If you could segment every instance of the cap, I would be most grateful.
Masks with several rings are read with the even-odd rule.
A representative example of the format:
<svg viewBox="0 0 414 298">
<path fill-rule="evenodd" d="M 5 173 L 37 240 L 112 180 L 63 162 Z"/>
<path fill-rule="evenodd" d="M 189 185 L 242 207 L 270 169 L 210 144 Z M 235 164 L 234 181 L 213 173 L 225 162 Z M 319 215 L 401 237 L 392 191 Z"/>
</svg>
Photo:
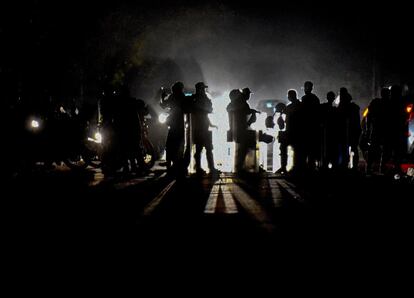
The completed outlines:
<svg viewBox="0 0 414 298">
<path fill-rule="evenodd" d="M 242 91 L 243 93 L 248 94 L 253 94 L 253 92 L 248 88 L 243 88 Z"/>
<path fill-rule="evenodd" d="M 203 83 L 205 82 L 199 82 L 197 83 L 196 83 L 195 87 L 197 88 L 195 89 L 204 88 L 208 88 L 208 86 Z"/>
</svg>

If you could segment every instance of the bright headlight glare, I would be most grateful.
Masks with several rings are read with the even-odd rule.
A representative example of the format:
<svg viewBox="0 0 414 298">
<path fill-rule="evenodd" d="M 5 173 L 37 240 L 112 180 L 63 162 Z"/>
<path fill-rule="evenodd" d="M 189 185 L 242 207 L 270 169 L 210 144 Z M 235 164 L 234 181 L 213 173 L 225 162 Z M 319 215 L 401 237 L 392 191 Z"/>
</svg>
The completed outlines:
<svg viewBox="0 0 414 298">
<path fill-rule="evenodd" d="M 35 120 L 32 120 L 31 123 L 31 127 L 34 128 L 39 128 L 40 124 L 39 125 L 39 121 Z"/>
<path fill-rule="evenodd" d="M 169 115 L 165 113 L 161 113 L 158 118 L 159 122 L 163 124 L 167 122 L 166 121 L 168 116 Z"/>
<path fill-rule="evenodd" d="M 102 143 L 102 134 L 100 132 L 96 132 L 94 136 L 96 143 Z"/>
</svg>

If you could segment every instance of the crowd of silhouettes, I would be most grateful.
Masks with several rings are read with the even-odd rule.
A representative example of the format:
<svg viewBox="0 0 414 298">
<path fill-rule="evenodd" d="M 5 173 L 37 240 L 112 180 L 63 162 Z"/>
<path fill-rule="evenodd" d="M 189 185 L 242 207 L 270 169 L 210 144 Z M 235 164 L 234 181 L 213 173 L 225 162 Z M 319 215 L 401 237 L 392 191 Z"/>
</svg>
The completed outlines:
<svg viewBox="0 0 414 298">
<path fill-rule="evenodd" d="M 339 104 L 334 106 L 336 95 L 333 91 L 327 93 L 327 102 L 321 104 L 319 99 L 313 92 L 313 82 L 307 81 L 304 85 L 305 94 L 299 101 L 296 90 L 291 89 L 287 91 L 288 105 L 282 104 L 275 108 L 279 116 L 277 122 L 280 129 L 278 139 L 280 144 L 281 166 L 277 173 L 287 173 L 287 147 L 291 146 L 293 153 L 293 164 L 292 173 L 312 172 L 317 168 L 347 168 L 358 169 L 358 147 L 361 130 L 360 121 L 359 106 L 352 102 L 352 98 L 346 88 L 340 88 Z M 349 164 L 352 156 L 352 165 Z"/>
<path fill-rule="evenodd" d="M 395 168 L 399 168 L 406 149 L 407 118 L 404 113 L 405 103 L 399 86 L 383 89 L 381 98 L 373 99 L 369 107 L 369 112 L 366 116 L 367 122 L 363 131 L 361 126 L 360 109 L 346 88 L 340 88 L 338 96 L 332 91 L 328 92 L 324 104 L 313 92 L 313 83 L 307 80 L 304 84 L 304 94 L 300 100 L 295 89 L 290 89 L 287 93 L 288 104 L 280 103 L 275 106 L 274 114 L 266 119 L 266 127 L 275 127 L 274 116 L 278 114 L 277 122 L 278 132 L 277 139 L 279 143 L 281 167 L 275 173 L 287 174 L 288 170 L 288 147 L 292 147 L 293 155 L 291 174 L 309 173 L 319 169 L 330 169 L 359 171 L 360 150 L 367 153 L 367 172 L 371 170 L 372 164 L 380 158 L 381 167 L 385 167 L 386 163 L 392 161 Z M 206 174 L 201 167 L 201 153 L 204 147 L 210 172 L 217 173 L 214 164 L 210 127 L 211 125 L 208 114 L 213 112 L 211 101 L 205 91 L 207 87 L 202 81 L 195 85 L 196 92 L 191 96 L 184 96 L 184 83 L 178 82 L 173 85 L 171 94 L 162 93 L 161 106 L 170 110 L 168 122 L 169 129 L 166 146 L 167 168 L 176 172 L 186 173 L 190 160 L 191 144 L 195 144 L 195 169 L 197 173 Z M 250 128 L 251 123 L 257 122 L 256 111 L 250 107 L 248 102 L 252 93 L 249 88 L 231 90 L 229 94 L 230 102 L 227 107 L 230 128 L 227 134 L 227 142 L 236 142 L 235 161 L 235 172 L 244 173 L 246 168 L 245 162 L 248 151 L 256 148 L 256 132 Z"/>
<path fill-rule="evenodd" d="M 279 104 L 274 112 L 279 114 L 277 121 L 279 129 L 278 139 L 280 144 L 281 166 L 277 173 L 287 173 L 287 147 L 291 146 L 293 153 L 293 164 L 292 173 L 302 173 L 311 172 L 317 169 L 334 169 L 359 171 L 360 151 L 366 152 L 366 171 L 371 173 L 374 162 L 380 165 L 378 171 L 382 172 L 386 170 L 387 165 L 398 172 L 407 150 L 407 144 L 408 122 L 405 110 L 406 102 L 402 95 L 401 88 L 397 86 L 382 89 L 381 98 L 376 98 L 372 100 L 364 116 L 366 120 L 361 127 L 360 107 L 355 103 L 346 88 L 340 88 L 338 98 L 332 90 L 326 94 L 326 102 L 320 104 L 319 98 L 312 93 L 313 87 L 312 82 L 308 81 L 304 84 L 305 95 L 299 101 L 296 90 L 290 89 L 287 94 L 289 105 Z"/>
<path fill-rule="evenodd" d="M 278 140 L 280 155 L 280 168 L 276 173 L 309 173 L 318 169 L 359 170 L 360 151 L 365 155 L 367 172 L 371 172 L 376 165 L 379 172 L 384 172 L 390 163 L 398 170 L 407 152 L 407 141 L 408 125 L 406 109 L 408 99 L 403 96 L 402 88 L 398 85 L 381 89 L 381 96 L 372 100 L 364 113 L 362 123 L 360 117 L 360 109 L 346 88 L 340 88 L 338 96 L 332 90 L 326 94 L 326 102 L 321 103 L 320 99 L 313 93 L 313 83 L 307 80 L 304 84 L 304 95 L 299 99 L 296 89 L 287 90 L 287 104 L 279 103 L 274 107 L 274 115 L 266 118 L 266 126 L 272 128 L 277 124 L 278 134 L 274 137 Z M 208 115 L 213 113 L 213 105 L 204 82 L 195 83 L 195 93 L 186 96 L 184 84 L 176 81 L 169 89 L 161 88 L 160 106 L 168 111 L 167 125 L 168 131 L 166 142 L 166 166 L 169 173 L 181 176 L 186 176 L 193 157 L 195 173 L 202 175 L 206 174 L 201 162 L 202 151 L 205 150 L 209 173 L 216 176 L 220 171 L 216 169 L 213 154 L 212 127 L 217 127 L 211 123 Z M 105 134 L 101 158 L 103 171 L 109 173 L 122 169 L 126 173 L 145 173 L 148 169 L 144 162 L 145 153 L 143 143 L 143 120 L 150 111 L 144 101 L 131 96 L 127 84 L 115 89 L 109 85 L 103 91 L 99 103 L 100 125 Z M 237 173 L 243 173 L 246 168 L 246 156 L 250 150 L 256 150 L 257 134 L 249 127 L 257 121 L 257 111 L 249 106 L 252 91 L 248 88 L 231 90 L 228 96 L 230 101 L 226 108 L 229 121 L 228 142 L 235 142 L 236 146 L 234 168 Z M 11 144 L 15 154 L 22 155 L 25 126 L 27 116 L 38 108 L 49 122 L 47 129 L 59 130 L 59 124 L 65 119 L 75 118 L 84 119 L 78 123 L 83 127 L 88 117 L 74 105 L 70 108 L 54 101 L 48 96 L 46 101 L 34 108 L 20 101 L 10 107 L 8 115 L 14 127 Z M 292 168 L 288 169 L 288 147 L 293 151 Z M 55 151 L 52 144 L 48 144 L 50 151 Z"/>
<path fill-rule="evenodd" d="M 108 86 L 104 91 L 100 100 L 100 110 L 102 130 L 105 134 L 104 150 L 102 156 L 102 166 L 104 173 L 111 174 L 120 169 L 126 174 L 131 173 L 143 174 L 148 170 L 144 163 L 143 133 L 142 135 L 144 117 L 149 113 L 148 108 L 143 100 L 134 98 L 130 94 L 128 86 L 124 85 L 116 89 Z"/>
<path fill-rule="evenodd" d="M 385 173 L 387 163 L 392 162 L 397 168 L 403 161 L 407 154 L 408 121 L 406 109 L 409 103 L 409 98 L 403 95 L 402 89 L 399 85 L 395 85 L 390 88 L 383 88 L 381 91 L 381 97 L 372 99 L 366 111 L 366 120 L 364 124 L 364 130 L 361 145 L 367 153 L 367 171 L 372 172 L 374 163 L 379 164 L 379 170 Z M 412 150 L 410 154 L 414 154 Z"/>
<path fill-rule="evenodd" d="M 176 82 L 171 88 L 170 95 L 164 88 L 161 97 L 160 104 L 162 108 L 169 110 L 169 115 L 167 120 L 167 124 L 169 128 L 166 143 L 166 164 L 168 172 L 182 176 L 188 173 L 188 167 L 191 161 L 191 148 L 193 143 L 195 146 L 195 152 L 194 157 L 196 173 L 202 175 L 207 173 L 201 166 L 201 154 L 204 147 L 206 151 L 206 155 L 209 171 L 213 175 L 220 173 L 215 167 L 213 152 L 212 132 L 208 128 L 215 127 L 210 121 L 208 114 L 213 113 L 212 102 L 206 92 L 207 86 L 202 82 L 198 82 L 195 86 L 195 93 L 190 96 L 186 96 L 184 92 L 184 84 L 181 82 Z"/>
</svg>

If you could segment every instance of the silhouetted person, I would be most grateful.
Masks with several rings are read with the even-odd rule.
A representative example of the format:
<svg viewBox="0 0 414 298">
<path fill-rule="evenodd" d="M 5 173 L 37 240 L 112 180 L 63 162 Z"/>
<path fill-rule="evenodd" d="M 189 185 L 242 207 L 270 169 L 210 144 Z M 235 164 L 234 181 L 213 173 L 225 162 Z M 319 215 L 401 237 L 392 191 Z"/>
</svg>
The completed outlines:
<svg viewBox="0 0 414 298">
<path fill-rule="evenodd" d="M 134 106 L 137 112 L 138 116 L 139 125 L 140 131 L 139 143 L 137 149 L 135 153 L 135 158 L 139 167 L 139 173 L 143 174 L 144 173 L 148 170 L 144 160 L 146 152 L 144 149 L 144 137 L 148 138 L 148 135 L 143 136 L 149 132 L 145 130 L 144 125 L 148 125 L 145 122 L 145 117 L 150 114 L 150 110 L 148 106 L 143 99 L 135 99 Z"/>
<path fill-rule="evenodd" d="M 242 89 L 242 97 L 245 102 L 249 101 L 253 93 L 248 87 Z M 259 112 L 253 109 L 250 109 L 250 112 L 252 113 L 249 114 L 250 116 L 248 120 L 247 125 L 250 126 L 251 124 L 256 122 L 257 118 L 256 113 L 258 113 Z"/>
<path fill-rule="evenodd" d="M 240 108 L 242 100 L 242 92 L 238 89 L 232 89 L 229 94 L 230 102 L 226 108 L 228 113 L 230 131 L 229 129 L 230 136 L 227 141 L 236 141 L 236 137 L 237 138 L 241 137 L 241 134 L 239 137 L 239 127 L 240 127 L 244 126 L 244 122 L 242 118 L 238 112 L 236 115 L 236 111 Z"/>
<path fill-rule="evenodd" d="M 102 161 L 102 171 L 106 174 L 113 174 L 121 164 L 121 155 L 120 136 L 118 132 L 118 125 L 117 121 L 119 112 L 119 104 L 118 99 L 119 94 L 116 94 L 115 88 L 109 84 L 105 85 L 99 102 L 100 118 L 104 139 L 102 146 L 103 146 Z"/>
<path fill-rule="evenodd" d="M 285 120 L 284 117 L 286 117 L 286 105 L 283 103 L 279 103 L 276 105 L 276 109 L 275 113 L 279 113 L 278 120 L 277 118 L 277 123 L 279 131 L 278 134 L 278 138 L 280 154 L 280 159 L 281 167 L 275 173 L 284 174 L 287 172 L 288 152 L 288 140 L 287 136 Z"/>
<path fill-rule="evenodd" d="M 318 97 L 312 93 L 313 87 L 313 83 L 307 80 L 304 84 L 304 90 L 305 94 L 301 99 L 303 110 L 303 120 L 305 124 L 303 128 L 304 130 L 304 138 L 305 149 L 304 147 L 305 160 L 309 169 L 312 170 L 316 167 L 316 162 L 320 157 L 321 142 L 320 135 L 320 122 L 319 109 L 320 101 Z"/>
<path fill-rule="evenodd" d="M 298 99 L 296 90 L 291 89 L 288 92 L 287 96 L 290 103 L 286 107 L 285 114 L 286 112 L 286 121 L 285 119 L 286 129 L 287 143 L 291 146 L 294 152 L 292 173 L 301 173 L 304 169 L 306 156 L 304 150 L 304 137 L 303 128 L 304 124 L 303 115 L 303 104 Z"/>
<path fill-rule="evenodd" d="M 194 106 L 194 99 L 193 95 L 191 96 L 186 96 L 182 104 L 183 111 L 184 115 L 184 128 L 185 126 L 184 135 L 185 133 L 184 140 L 184 153 L 181 166 L 180 167 L 180 176 L 186 176 L 188 173 L 188 168 L 190 164 L 191 160 L 191 151 L 194 143 L 193 138 L 194 138 L 193 131 L 193 123 L 192 119 Z"/>
<path fill-rule="evenodd" d="M 327 102 L 320 105 L 320 112 L 322 128 L 322 140 L 321 161 L 322 167 L 326 168 L 330 165 L 333 169 L 338 165 L 338 140 L 337 136 L 338 132 L 338 117 L 337 108 L 333 106 L 336 96 L 334 92 L 330 91 L 326 95 Z"/>
<path fill-rule="evenodd" d="M 201 154 L 204 147 L 206 150 L 206 156 L 210 173 L 214 174 L 218 172 L 215 168 L 213 156 L 213 152 L 212 135 L 208 128 L 212 126 L 208 117 L 208 114 L 212 113 L 212 103 L 209 97 L 207 96 L 206 91 L 207 86 L 202 82 L 200 82 L 195 85 L 196 91 L 192 98 L 193 98 L 192 103 L 191 117 L 193 141 L 195 145 L 195 152 L 194 156 L 196 173 L 201 174 L 205 174 L 205 171 L 201 167 Z"/>
<path fill-rule="evenodd" d="M 143 160 L 141 142 L 141 122 L 139 112 L 139 104 L 137 100 L 130 96 L 128 87 L 124 85 L 120 88 L 120 93 L 117 99 L 117 107 L 114 120 L 115 131 L 118 136 L 120 145 L 120 157 L 123 167 L 124 173 L 133 172 L 138 172 L 138 168 L 143 169 Z"/>
<path fill-rule="evenodd" d="M 404 100 L 402 94 L 402 88 L 398 85 L 392 85 L 390 92 L 390 107 L 388 115 L 388 121 L 387 125 L 389 125 L 388 134 L 388 141 L 390 145 L 390 154 L 395 166 L 397 171 L 401 170 L 400 168 L 402 161 L 405 156 L 407 152 L 408 147 L 407 142 L 407 133 L 408 129 L 407 114 L 405 110 L 407 104 Z"/>
<path fill-rule="evenodd" d="M 389 88 L 381 88 L 381 97 L 373 99 L 368 106 L 368 112 L 366 116 L 366 125 L 365 140 L 368 144 L 367 151 L 367 170 L 369 173 L 372 169 L 373 162 L 379 162 L 381 173 L 384 169 L 384 162 L 389 158 L 390 152 L 390 147 L 389 140 L 387 140 L 389 134 L 388 132 L 389 126 L 387 114 L 390 107 L 390 92 Z"/>
<path fill-rule="evenodd" d="M 183 159 L 185 129 L 184 124 L 184 111 L 183 106 L 186 99 L 184 92 L 184 84 L 181 82 L 176 82 L 171 88 L 172 93 L 170 95 L 162 94 L 161 102 L 160 103 L 161 107 L 169 109 L 169 115 L 167 121 L 169 127 L 166 145 L 166 153 L 167 169 L 177 171 L 182 167 Z"/>
<path fill-rule="evenodd" d="M 346 88 L 340 88 L 340 102 L 338 106 L 339 129 L 338 133 L 339 141 L 339 166 L 343 169 L 347 169 L 350 161 L 350 153 L 353 153 L 352 169 L 357 171 L 358 167 L 359 158 L 358 145 L 361 132 L 360 115 L 360 109 L 358 105 L 352 102 L 352 98 Z"/>
<path fill-rule="evenodd" d="M 236 172 L 242 172 L 244 167 L 244 163 L 249 146 L 249 142 L 248 131 L 249 126 L 256 121 L 255 110 L 251 109 L 247 102 L 250 98 L 250 91 L 246 87 L 243 94 L 239 89 L 232 90 L 229 95 L 231 101 L 227 107 L 227 111 L 229 116 L 230 132 L 232 136 L 232 140 L 236 142 L 237 146 L 236 155 L 235 166 Z"/>
</svg>

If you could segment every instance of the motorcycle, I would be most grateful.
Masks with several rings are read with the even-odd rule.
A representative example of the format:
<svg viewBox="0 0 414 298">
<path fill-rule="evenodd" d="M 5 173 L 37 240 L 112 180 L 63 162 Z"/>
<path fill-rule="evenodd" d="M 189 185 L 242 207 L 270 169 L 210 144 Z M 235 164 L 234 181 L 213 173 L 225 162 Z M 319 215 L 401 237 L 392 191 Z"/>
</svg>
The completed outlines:
<svg viewBox="0 0 414 298">
<path fill-rule="evenodd" d="M 125 161 L 124 161 L 119 142 L 120 142 L 118 133 L 111 124 L 103 125 L 105 124 L 100 124 L 93 135 L 93 137 L 88 137 L 89 146 L 91 146 L 97 154 L 96 155 L 97 162 L 93 160 L 91 162 L 91 166 L 100 166 L 104 173 L 112 174 L 125 166 Z M 148 117 L 142 115 L 140 118 L 140 145 L 135 157 L 137 164 L 143 172 L 151 169 L 154 165 L 157 158 L 156 151 L 149 137 L 149 132 Z"/>
<path fill-rule="evenodd" d="M 154 146 L 150 140 L 149 138 L 149 134 L 148 117 L 147 119 L 145 115 L 141 121 L 141 139 L 142 145 L 141 143 L 142 148 L 144 163 L 146 169 L 151 169 L 154 165 L 157 158 L 156 153 Z"/>
<path fill-rule="evenodd" d="M 91 165 L 96 156 L 96 149 L 90 146 L 87 141 L 88 128 L 88 124 L 81 120 L 78 114 L 71 115 L 62 107 L 51 116 L 47 117 L 37 114 L 28 117 L 25 131 L 21 137 L 22 154 L 21 158 L 26 166 L 32 166 L 37 163 L 41 162 L 50 167 L 53 163 L 60 165 L 63 163 L 71 169 L 84 169 L 89 165 Z"/>
</svg>

